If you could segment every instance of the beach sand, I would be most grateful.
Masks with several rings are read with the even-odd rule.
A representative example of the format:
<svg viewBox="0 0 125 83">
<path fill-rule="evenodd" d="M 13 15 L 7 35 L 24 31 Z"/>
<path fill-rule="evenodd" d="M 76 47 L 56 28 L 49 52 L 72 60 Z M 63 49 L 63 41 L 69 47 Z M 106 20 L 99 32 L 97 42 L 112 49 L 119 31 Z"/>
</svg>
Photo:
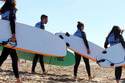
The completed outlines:
<svg viewBox="0 0 125 83">
<path fill-rule="evenodd" d="M 24 83 L 115 83 L 114 69 L 113 71 L 113 69 L 103 68 L 99 67 L 96 63 L 92 62 L 90 63 L 91 65 L 91 71 L 93 76 L 95 76 L 95 79 L 91 80 L 88 80 L 88 79 L 85 67 L 84 62 L 81 62 L 80 67 L 79 65 L 78 75 L 79 79 L 77 80 L 73 80 L 73 66 L 64 67 L 49 65 L 45 64 L 45 67 L 48 72 L 48 74 L 44 75 L 43 76 L 42 71 L 39 63 L 37 64 L 36 71 L 37 73 L 36 74 L 32 74 L 31 71 L 32 66 L 32 62 L 27 61 L 26 63 L 20 63 L 19 65 L 19 69 L 20 77 L 23 82 Z M 9 57 L 3 64 L 1 67 L 3 70 L 4 71 L 0 71 L 0 83 L 15 83 L 16 80 L 13 73 L 11 64 L 11 60 Z M 125 70 L 123 70 L 121 81 L 121 83 L 125 83 Z"/>
</svg>

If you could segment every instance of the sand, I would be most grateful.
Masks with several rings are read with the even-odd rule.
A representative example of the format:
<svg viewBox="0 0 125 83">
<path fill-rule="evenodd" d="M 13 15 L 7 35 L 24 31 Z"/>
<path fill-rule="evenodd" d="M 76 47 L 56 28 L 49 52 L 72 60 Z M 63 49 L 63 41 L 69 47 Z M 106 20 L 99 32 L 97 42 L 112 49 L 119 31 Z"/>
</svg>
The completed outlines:
<svg viewBox="0 0 125 83">
<path fill-rule="evenodd" d="M 91 71 L 93 76 L 96 76 L 95 79 L 91 80 L 88 80 L 88 79 L 85 68 L 84 64 L 82 61 L 79 67 L 78 75 L 79 79 L 78 80 L 74 80 L 72 79 L 73 77 L 73 66 L 64 67 L 49 65 L 45 64 L 45 67 L 48 72 L 49 73 L 45 75 L 41 73 L 43 72 L 42 71 L 39 62 L 37 65 L 36 70 L 37 74 L 32 74 L 31 71 L 32 66 L 32 62 L 27 61 L 26 63 L 20 63 L 19 65 L 19 69 L 20 77 L 23 82 L 24 83 L 115 83 L 114 69 L 113 71 L 113 69 L 103 68 L 99 67 L 96 63 L 92 62 L 90 63 L 91 65 Z M 11 60 L 12 59 L 8 58 L 1 67 L 3 70 L 4 71 L 0 71 L 0 83 L 15 83 L 16 80 L 13 73 L 11 65 Z M 123 70 L 122 79 L 121 78 L 121 83 L 125 83 L 125 70 Z"/>
</svg>

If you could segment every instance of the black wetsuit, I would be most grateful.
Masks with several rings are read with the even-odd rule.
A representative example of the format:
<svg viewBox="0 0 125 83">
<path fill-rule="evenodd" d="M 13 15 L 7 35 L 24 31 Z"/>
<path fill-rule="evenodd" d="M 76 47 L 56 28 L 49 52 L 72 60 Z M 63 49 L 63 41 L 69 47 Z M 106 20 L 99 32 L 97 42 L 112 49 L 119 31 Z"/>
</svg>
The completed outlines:
<svg viewBox="0 0 125 83">
<path fill-rule="evenodd" d="M 35 68 L 38 60 L 39 59 L 41 67 L 44 73 L 45 71 L 43 58 L 43 55 L 35 54 L 35 56 L 33 60 L 32 71 L 33 72 L 35 72 Z M 41 22 L 40 22 L 36 24 L 36 27 L 40 28 L 44 30 L 45 28 L 44 24 Z"/>
<path fill-rule="evenodd" d="M 115 70 L 115 76 L 116 80 L 120 80 L 122 73 L 122 67 L 116 67 Z M 119 40 L 119 43 L 121 43 L 125 50 L 125 43 L 123 38 L 121 34 Z M 106 39 L 104 46 L 106 49 L 109 43 L 108 39 L 107 41 Z"/>
<path fill-rule="evenodd" d="M 75 54 L 75 62 L 76 62 L 74 66 L 74 76 L 77 76 L 77 72 L 79 64 L 80 64 L 81 58 L 82 57 L 85 63 L 86 68 L 89 78 L 91 75 L 90 68 L 89 59 L 86 58 L 76 53 Z M 85 43 L 87 49 L 89 49 L 88 41 L 87 41 L 85 32 L 81 31 L 82 35 L 83 43 Z"/>
<path fill-rule="evenodd" d="M 45 71 L 43 59 L 43 55 L 41 55 L 35 54 L 33 61 L 32 70 L 32 72 L 35 72 L 35 68 L 38 60 L 39 59 L 41 67 L 44 73 Z"/>
<path fill-rule="evenodd" d="M 16 50 L 4 47 L 2 53 L 0 57 L 0 67 L 7 58 L 9 54 L 10 54 L 12 61 L 12 67 L 16 78 L 19 78 L 18 67 L 18 62 L 17 64 L 18 58 L 16 51 Z M 10 22 L 11 30 L 12 34 L 15 34 L 15 25 L 16 13 L 12 12 L 15 10 L 10 10 L 12 11 L 8 11 L 10 12 L 9 15 L 9 19 L 8 19 Z M 8 20 L 6 18 L 2 18 L 4 20 Z"/>
</svg>

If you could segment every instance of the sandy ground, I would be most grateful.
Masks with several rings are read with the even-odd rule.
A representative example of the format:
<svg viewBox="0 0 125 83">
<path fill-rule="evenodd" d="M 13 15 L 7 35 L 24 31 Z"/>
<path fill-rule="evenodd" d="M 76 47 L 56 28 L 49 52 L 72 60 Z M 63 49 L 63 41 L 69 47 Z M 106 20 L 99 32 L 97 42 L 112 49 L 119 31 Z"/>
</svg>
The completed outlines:
<svg viewBox="0 0 125 83">
<path fill-rule="evenodd" d="M 28 62 L 28 61 L 25 63 L 20 63 L 19 66 L 20 76 L 23 82 L 24 83 L 115 83 L 114 70 L 112 69 L 103 68 L 99 67 L 96 63 L 91 62 L 91 71 L 93 76 L 96 76 L 95 79 L 91 80 L 88 80 L 84 64 L 82 61 L 79 67 L 78 75 L 79 79 L 78 80 L 74 80 L 72 79 L 73 77 L 73 66 L 66 67 L 62 67 L 50 65 L 45 65 L 45 67 L 48 72 L 48 74 L 44 75 L 43 76 L 41 68 L 38 62 L 36 69 L 37 74 L 32 74 L 31 72 L 32 62 Z M 3 70 L 4 71 L 0 71 L 0 83 L 15 83 L 16 80 L 13 73 L 11 65 L 11 59 L 7 59 L 1 67 Z M 122 79 L 121 78 L 121 83 L 125 83 L 125 70 L 123 70 Z"/>
</svg>

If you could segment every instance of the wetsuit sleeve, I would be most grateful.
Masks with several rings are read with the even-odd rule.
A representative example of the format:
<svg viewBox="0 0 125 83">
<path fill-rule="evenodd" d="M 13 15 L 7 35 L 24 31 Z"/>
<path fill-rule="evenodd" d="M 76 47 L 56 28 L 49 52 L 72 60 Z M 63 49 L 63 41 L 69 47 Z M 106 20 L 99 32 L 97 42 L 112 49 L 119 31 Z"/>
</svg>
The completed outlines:
<svg viewBox="0 0 125 83">
<path fill-rule="evenodd" d="M 89 49 L 88 41 L 87 40 L 86 35 L 83 31 L 82 33 L 82 37 L 87 49 Z"/>
<path fill-rule="evenodd" d="M 106 39 L 104 46 L 105 49 L 108 48 L 108 44 L 109 44 L 108 40 Z"/>
<path fill-rule="evenodd" d="M 123 37 L 121 35 L 120 40 L 120 42 L 122 45 L 125 50 L 125 42 Z"/>
<path fill-rule="evenodd" d="M 15 15 L 12 10 L 10 13 L 10 20 L 9 18 L 10 22 L 11 30 L 12 34 L 15 34 Z"/>
</svg>

